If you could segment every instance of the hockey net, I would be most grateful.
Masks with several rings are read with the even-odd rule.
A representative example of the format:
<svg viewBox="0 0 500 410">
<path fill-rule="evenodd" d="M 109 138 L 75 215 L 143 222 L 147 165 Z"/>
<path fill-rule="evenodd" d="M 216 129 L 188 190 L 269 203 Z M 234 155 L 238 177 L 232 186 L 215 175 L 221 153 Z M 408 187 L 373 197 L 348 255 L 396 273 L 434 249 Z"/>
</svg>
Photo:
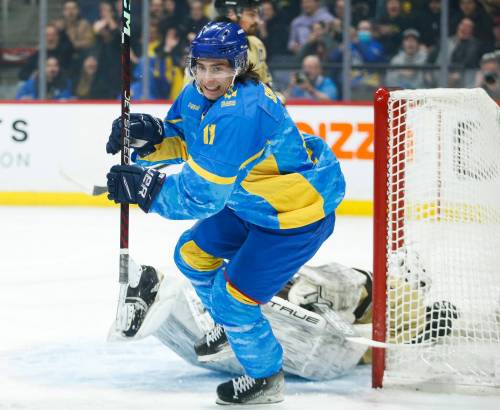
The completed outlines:
<svg viewBox="0 0 500 410">
<path fill-rule="evenodd" d="M 447 89 L 391 91 L 379 89 L 375 98 L 375 110 L 374 279 L 373 338 L 391 344 L 388 349 L 373 349 L 373 387 L 388 383 L 418 385 L 435 384 L 500 387 L 500 111 L 496 103 L 482 90 L 457 90 Z"/>
</svg>

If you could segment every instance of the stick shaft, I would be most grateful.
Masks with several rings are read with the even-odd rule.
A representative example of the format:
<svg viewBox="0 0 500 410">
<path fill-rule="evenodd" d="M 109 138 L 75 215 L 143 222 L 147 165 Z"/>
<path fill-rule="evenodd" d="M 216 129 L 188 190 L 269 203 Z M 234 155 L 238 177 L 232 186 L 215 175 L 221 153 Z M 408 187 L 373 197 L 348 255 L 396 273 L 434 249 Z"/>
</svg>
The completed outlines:
<svg viewBox="0 0 500 410">
<path fill-rule="evenodd" d="M 122 5 L 122 12 L 121 19 L 122 23 L 121 52 L 121 66 L 122 84 L 121 107 L 121 165 L 128 165 L 130 162 L 130 46 L 131 24 L 131 0 L 123 0 Z M 122 285 L 128 283 L 129 247 L 129 204 L 121 204 L 120 209 L 120 248 L 119 281 Z"/>
</svg>

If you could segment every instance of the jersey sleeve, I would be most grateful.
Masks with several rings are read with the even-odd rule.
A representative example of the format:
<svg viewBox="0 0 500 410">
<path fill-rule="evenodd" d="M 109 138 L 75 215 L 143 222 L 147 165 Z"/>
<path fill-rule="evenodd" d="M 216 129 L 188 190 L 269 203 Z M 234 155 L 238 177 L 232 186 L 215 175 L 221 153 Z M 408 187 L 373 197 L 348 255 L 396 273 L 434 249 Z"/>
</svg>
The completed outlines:
<svg viewBox="0 0 500 410">
<path fill-rule="evenodd" d="M 240 171 L 244 166 L 262 153 L 264 148 L 264 140 L 255 137 L 251 121 L 228 116 L 219 119 L 212 124 L 208 123 L 200 129 L 197 141 L 190 150 L 188 159 L 180 173 L 167 177 L 159 194 L 152 205 L 151 210 L 167 218 L 174 219 L 202 219 L 212 215 L 222 210 L 233 190 Z"/>
</svg>

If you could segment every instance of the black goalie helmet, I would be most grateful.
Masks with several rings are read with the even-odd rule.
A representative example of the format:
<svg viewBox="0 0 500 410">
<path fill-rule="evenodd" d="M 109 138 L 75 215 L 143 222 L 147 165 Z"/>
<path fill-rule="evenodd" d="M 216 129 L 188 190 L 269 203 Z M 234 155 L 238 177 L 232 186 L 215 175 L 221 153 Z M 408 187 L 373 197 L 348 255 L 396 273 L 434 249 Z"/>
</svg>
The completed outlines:
<svg viewBox="0 0 500 410">
<path fill-rule="evenodd" d="M 237 15 L 241 13 L 243 9 L 248 8 L 258 8 L 261 4 L 261 0 L 215 0 L 214 6 L 217 12 L 220 16 L 226 15 L 229 10 L 233 9 Z"/>
</svg>

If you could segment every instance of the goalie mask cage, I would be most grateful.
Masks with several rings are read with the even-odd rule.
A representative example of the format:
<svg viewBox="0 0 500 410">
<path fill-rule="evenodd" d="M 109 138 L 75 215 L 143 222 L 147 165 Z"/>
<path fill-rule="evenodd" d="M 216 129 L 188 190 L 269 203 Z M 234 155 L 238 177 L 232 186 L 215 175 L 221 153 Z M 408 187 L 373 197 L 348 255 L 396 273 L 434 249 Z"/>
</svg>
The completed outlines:
<svg viewBox="0 0 500 410">
<path fill-rule="evenodd" d="M 388 91 L 380 88 L 375 95 L 374 241 L 373 339 L 391 344 L 387 349 L 374 348 L 373 354 L 372 387 L 382 387 L 383 383 L 417 386 L 443 385 L 485 387 L 500 387 L 500 111 L 496 103 L 481 89 L 468 90 L 446 89 Z"/>
</svg>

